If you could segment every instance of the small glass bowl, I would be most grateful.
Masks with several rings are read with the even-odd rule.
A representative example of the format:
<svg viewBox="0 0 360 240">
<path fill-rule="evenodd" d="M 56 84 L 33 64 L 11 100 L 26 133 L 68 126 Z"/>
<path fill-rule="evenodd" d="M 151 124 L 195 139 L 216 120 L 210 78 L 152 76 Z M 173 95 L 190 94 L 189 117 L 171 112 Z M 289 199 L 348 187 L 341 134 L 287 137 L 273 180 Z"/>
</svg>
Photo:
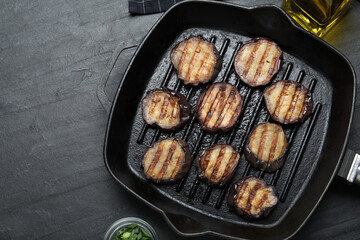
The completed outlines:
<svg viewBox="0 0 360 240">
<path fill-rule="evenodd" d="M 130 225 L 130 224 L 135 223 L 140 227 L 146 230 L 150 235 L 152 240 L 158 240 L 157 234 L 156 233 L 154 229 L 150 224 L 143 220 L 139 218 L 133 217 L 127 217 L 118 220 L 111 224 L 107 231 L 106 232 L 104 238 L 104 240 L 112 240 L 116 237 L 117 231 L 121 230 L 120 229 Z"/>
</svg>

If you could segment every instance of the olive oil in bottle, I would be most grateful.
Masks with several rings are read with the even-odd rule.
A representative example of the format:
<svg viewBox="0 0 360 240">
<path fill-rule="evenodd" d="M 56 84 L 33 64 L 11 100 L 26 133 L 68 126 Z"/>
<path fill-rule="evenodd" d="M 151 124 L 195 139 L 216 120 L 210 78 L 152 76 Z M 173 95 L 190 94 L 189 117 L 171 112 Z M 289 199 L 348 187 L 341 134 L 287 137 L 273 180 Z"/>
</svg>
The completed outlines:
<svg viewBox="0 0 360 240">
<path fill-rule="evenodd" d="M 303 28 L 320 37 L 324 36 L 325 33 L 333 26 L 334 26 L 350 7 L 353 0 L 283 0 L 282 8 Z"/>
</svg>

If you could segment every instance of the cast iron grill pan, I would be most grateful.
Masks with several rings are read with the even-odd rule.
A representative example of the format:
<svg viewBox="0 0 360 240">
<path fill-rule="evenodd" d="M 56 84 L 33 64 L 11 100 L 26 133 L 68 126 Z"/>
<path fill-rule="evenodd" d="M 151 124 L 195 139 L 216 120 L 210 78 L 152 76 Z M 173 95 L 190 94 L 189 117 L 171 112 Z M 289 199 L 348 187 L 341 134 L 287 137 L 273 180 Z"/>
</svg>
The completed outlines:
<svg viewBox="0 0 360 240">
<path fill-rule="evenodd" d="M 270 218 L 275 220 L 280 217 L 292 201 L 285 201 L 293 178 L 299 172 L 308 175 L 315 163 L 312 158 L 306 159 L 312 162 L 302 161 L 300 166 L 300 157 L 305 150 L 309 138 L 319 115 L 326 117 L 326 109 L 321 111 L 322 103 L 321 95 L 326 95 L 325 89 L 329 87 L 323 77 L 317 72 L 287 53 L 284 53 L 284 66 L 274 80 L 274 82 L 281 79 L 292 79 L 302 83 L 314 92 L 314 114 L 303 124 L 283 126 L 290 144 L 289 153 L 284 168 L 270 174 L 262 171 L 254 171 L 246 161 L 243 154 L 243 148 L 249 134 L 255 125 L 270 120 L 263 99 L 263 88 L 251 88 L 245 85 L 237 76 L 233 68 L 233 60 L 238 47 L 251 38 L 227 32 L 207 29 L 191 28 L 181 33 L 174 43 L 181 41 L 193 35 L 203 37 L 214 43 L 219 50 L 224 59 L 223 70 L 214 82 L 228 82 L 237 87 L 244 101 L 242 114 L 232 132 L 225 134 L 208 134 L 201 129 L 193 113 L 188 124 L 178 132 L 168 132 L 162 131 L 157 128 L 152 128 L 143 121 L 141 113 L 141 101 L 139 102 L 130 144 L 130 148 L 138 149 L 134 157 L 128 158 L 128 163 L 131 169 L 138 178 L 146 181 L 141 166 L 141 160 L 146 148 L 152 145 L 158 140 L 172 136 L 176 136 L 188 142 L 194 159 L 201 150 L 217 143 L 228 143 L 235 147 L 242 155 L 238 169 L 232 182 L 241 177 L 252 175 L 262 178 L 268 182 L 274 184 L 278 192 L 283 206 L 276 209 Z M 228 186 L 221 189 L 212 188 L 201 182 L 197 176 L 195 163 L 187 177 L 175 185 L 151 185 L 165 195 L 175 196 L 176 200 L 186 205 L 193 205 L 197 210 L 236 221 L 246 221 L 229 212 L 228 206 L 223 200 L 228 191 Z M 145 92 L 157 87 L 167 87 L 180 92 L 187 98 L 193 109 L 200 94 L 206 86 L 196 88 L 184 85 L 177 77 L 172 65 L 169 61 L 171 49 L 175 45 L 171 45 L 160 62 L 159 70 L 155 70 Z M 289 198 L 294 198 L 300 190 L 301 184 L 298 188 L 294 187 Z M 327 127 L 320 124 L 317 129 Z M 163 67 L 167 71 L 162 71 Z"/>
<path fill-rule="evenodd" d="M 178 5 L 165 15 L 142 43 L 123 78 L 113 105 L 106 141 L 105 152 L 106 163 L 112 175 L 122 184 L 136 195 L 152 206 L 163 212 L 170 224 L 180 233 L 186 235 L 202 234 L 208 232 L 238 238 L 256 238 L 263 235 L 275 239 L 288 237 L 298 229 L 316 205 L 335 171 L 342 149 L 330 158 L 325 158 L 332 143 L 332 127 L 337 127 L 336 142 L 346 141 L 346 110 L 337 103 L 339 96 L 344 105 L 350 108 L 352 103 L 346 105 L 346 97 L 334 90 L 334 79 L 340 74 L 325 65 L 338 66 L 341 59 L 333 49 L 290 24 L 282 11 L 275 7 L 265 7 L 246 9 L 227 4 L 208 2 L 189 2 Z M 146 125 L 141 115 L 141 102 L 147 91 L 163 86 L 180 92 L 187 98 L 193 109 L 200 94 L 208 84 L 197 87 L 186 86 L 178 79 L 170 61 L 171 50 L 176 44 L 191 36 L 200 36 L 214 43 L 223 58 L 223 67 L 214 82 L 226 82 L 235 85 L 243 98 L 243 107 L 242 112 L 233 130 L 225 134 L 210 134 L 202 131 L 193 113 L 188 123 L 178 131 L 166 132 Z M 254 37 L 267 37 L 277 42 L 284 52 L 284 64 L 271 83 L 284 79 L 295 80 L 313 91 L 313 111 L 309 118 L 303 123 L 292 125 L 283 125 L 289 144 L 287 156 L 283 167 L 274 173 L 268 173 L 252 169 L 243 156 L 243 148 L 250 132 L 257 124 L 271 120 L 265 106 L 263 95 L 264 88 L 251 88 L 245 85 L 236 74 L 233 67 L 234 56 L 242 44 Z M 221 188 L 210 188 L 198 178 L 195 163 L 187 174 L 179 183 L 168 185 L 156 185 L 145 179 L 141 165 L 141 160 L 146 149 L 156 141 L 171 136 L 177 136 L 189 143 L 193 160 L 201 150 L 217 143 L 229 143 L 242 154 L 235 174 L 230 183 Z M 229 209 L 225 199 L 230 185 L 239 178 L 250 175 L 259 177 L 274 185 L 280 197 L 280 202 L 267 218 L 251 221 L 242 219 Z M 349 79 L 346 87 L 342 87 L 345 92 L 352 94 L 353 82 L 346 69 L 342 69 L 341 76 Z M 191 13 L 183 14 L 191 9 L 200 7 L 202 11 L 196 14 L 201 15 L 190 20 Z M 218 15 L 227 16 L 228 20 L 212 20 L 210 16 L 215 9 Z M 336 61 L 327 60 L 327 65 L 316 60 L 326 60 L 329 53 L 337 57 Z M 342 121 L 336 119 L 335 112 L 344 111 Z M 176 17 L 180 12 L 185 21 L 180 23 Z M 313 187 L 320 188 L 310 194 L 308 189 Z M 238 21 L 233 22 L 231 13 L 236 14 Z M 319 186 L 319 180 L 323 179 L 323 187 Z M 306 205 L 297 206 L 304 200 Z M 324 168 L 333 165 L 330 171 Z M 297 38 L 291 41 L 291 34 Z M 339 128 L 345 129 L 341 135 Z M 312 49 L 319 46 L 323 49 Z M 166 34 L 161 32 L 166 28 Z M 284 219 L 294 219 L 288 222 Z"/>
</svg>

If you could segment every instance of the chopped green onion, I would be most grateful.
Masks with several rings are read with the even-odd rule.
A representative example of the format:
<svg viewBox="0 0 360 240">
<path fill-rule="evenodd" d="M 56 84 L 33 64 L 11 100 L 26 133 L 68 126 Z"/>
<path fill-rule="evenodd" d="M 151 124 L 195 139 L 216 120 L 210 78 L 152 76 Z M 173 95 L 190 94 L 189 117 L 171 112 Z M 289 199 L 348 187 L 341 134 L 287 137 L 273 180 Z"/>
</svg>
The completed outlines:
<svg viewBox="0 0 360 240">
<path fill-rule="evenodd" d="M 152 240 L 151 236 L 150 235 L 146 230 L 139 226 L 135 223 L 133 223 L 117 231 L 117 233 L 114 239 L 112 240 Z"/>
<path fill-rule="evenodd" d="M 126 233 L 126 228 L 122 228 L 124 229 L 121 229 L 117 232 L 117 236 L 121 236 L 125 231 Z"/>
<path fill-rule="evenodd" d="M 126 232 L 121 235 L 121 239 L 128 239 L 131 235 L 131 233 L 130 232 Z"/>
<path fill-rule="evenodd" d="M 143 233 L 145 237 L 150 237 L 150 235 L 145 229 L 141 228 L 140 229 L 141 232 L 142 230 L 142 234 Z"/>
<path fill-rule="evenodd" d="M 126 228 L 134 229 L 133 228 L 137 227 L 137 224 L 135 223 L 131 224 Z"/>
<path fill-rule="evenodd" d="M 141 231 L 137 236 L 137 240 L 138 240 L 142 239 L 143 235 Z"/>
</svg>

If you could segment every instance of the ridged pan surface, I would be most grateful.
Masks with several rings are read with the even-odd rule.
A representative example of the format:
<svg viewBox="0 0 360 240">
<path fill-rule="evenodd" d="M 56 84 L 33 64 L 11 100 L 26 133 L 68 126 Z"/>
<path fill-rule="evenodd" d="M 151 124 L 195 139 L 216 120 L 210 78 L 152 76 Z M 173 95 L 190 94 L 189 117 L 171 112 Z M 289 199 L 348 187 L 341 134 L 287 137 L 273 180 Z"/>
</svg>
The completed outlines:
<svg viewBox="0 0 360 240">
<path fill-rule="evenodd" d="M 216 2 L 186 2 L 177 6 L 164 15 L 139 47 L 122 80 L 112 108 L 105 143 L 105 162 L 110 172 L 124 187 L 162 213 L 178 233 L 189 236 L 210 233 L 220 236 L 228 236 L 238 239 L 255 239 L 265 235 L 269 239 L 287 238 L 296 232 L 308 217 L 324 193 L 335 172 L 347 138 L 348 129 L 352 113 L 354 78 L 351 67 L 341 55 L 323 42 L 294 27 L 280 9 L 271 6 L 249 9 Z M 244 43 L 255 37 L 265 37 L 274 40 L 284 52 L 283 59 L 284 63 L 279 72 L 269 84 L 284 79 L 297 81 L 313 91 L 313 112 L 305 122 L 299 124 L 282 125 L 288 140 L 288 149 L 284 165 L 280 170 L 270 173 L 254 170 L 245 159 L 243 152 L 244 145 L 251 131 L 256 125 L 268 121 L 273 122 L 270 118 L 263 99 L 263 92 L 265 87 L 251 88 L 241 81 L 234 70 L 233 61 L 236 51 Z M 165 132 L 146 125 L 142 117 L 141 102 L 147 92 L 155 88 L 164 87 L 178 91 L 186 96 L 193 110 L 200 94 L 213 82 L 225 82 L 236 86 L 243 100 L 241 114 L 233 129 L 227 133 L 211 134 L 203 131 L 193 113 L 186 125 L 176 132 Z M 215 80 L 207 84 L 194 87 L 185 85 L 178 79 L 170 60 L 171 51 L 177 43 L 192 36 L 200 36 L 214 43 L 223 58 L 222 68 Z M 144 153 L 155 141 L 176 135 L 188 143 L 192 155 L 193 163 L 187 176 L 180 182 L 168 185 L 159 185 L 146 180 L 141 164 Z M 226 201 L 230 185 L 242 177 L 252 175 L 258 177 L 274 185 L 279 195 L 280 202 L 265 219 L 245 220 L 231 211 Z M 242 154 L 234 176 L 227 185 L 221 188 L 211 188 L 199 179 L 194 161 L 198 153 L 214 144 L 229 144 Z M 337 72 L 326 66 L 341 67 Z M 177 21 L 181 15 L 185 22 Z M 194 9 L 202 9 L 195 15 Z M 342 84 L 336 82 L 341 78 Z M 322 63 L 326 58 L 328 63 Z"/>
<path fill-rule="evenodd" d="M 316 79 L 317 83 L 313 93 L 315 103 L 321 103 L 323 106 L 313 129 L 311 141 L 304 153 L 302 164 L 298 168 L 290 194 L 284 203 L 278 205 L 267 219 L 260 221 L 266 223 L 273 222 L 280 218 L 289 207 L 303 185 L 303 182 L 318 162 L 313 160 L 319 158 L 317 149 L 324 140 L 327 129 L 327 122 L 320 119 L 328 119 L 331 106 L 324 103 L 331 102 L 331 88 L 324 76 L 285 51 L 284 56 L 284 66 L 274 80 L 275 81 L 282 79 L 289 63 L 293 64 L 293 68 L 287 79 L 296 79 L 302 69 L 306 74 L 302 82 L 306 87 L 310 84 L 312 79 Z M 250 136 L 247 132 L 259 123 L 267 121 L 268 113 L 263 102 L 263 88 L 255 89 L 248 87 L 240 81 L 233 70 L 226 81 L 238 87 L 240 94 L 245 98 L 249 92 L 247 103 L 243 105 L 243 109 L 234 133 L 234 138 L 230 143 L 234 148 L 240 150 L 241 156 L 238 168 L 233 180 L 239 179 L 243 175 L 247 165 L 241 146 L 244 136 Z M 190 192 L 197 175 L 194 163 L 179 195 L 176 190 L 177 185 L 164 186 L 160 185 L 152 185 L 162 194 L 173 197 L 182 204 L 191 206 L 214 216 L 220 216 L 228 220 L 239 221 L 245 221 L 230 212 L 225 200 L 218 210 L 215 205 L 221 189 L 213 189 L 207 204 L 202 204 L 202 198 L 207 186 L 201 182 L 193 198 L 189 199 Z M 142 116 L 141 108 L 138 106 L 129 143 L 130 153 L 128 157 L 128 164 L 135 175 L 145 181 L 145 177 L 141 168 L 141 159 L 148 146 L 152 145 L 154 136 L 155 140 L 168 137 L 171 133 L 161 132 L 154 128 L 149 128 L 140 144 L 137 141 L 144 123 Z M 233 68 L 229 62 L 238 42 L 246 42 L 252 38 L 230 32 L 207 29 L 192 28 L 184 31 L 174 40 L 174 44 L 192 35 L 201 35 L 208 39 L 216 35 L 216 46 L 219 50 L 226 39 L 231 39 L 227 52 L 224 56 L 223 68 L 215 82 L 219 82 L 223 79 L 227 66 Z M 186 126 L 174 134 L 189 143 L 192 154 L 196 157 L 199 152 L 211 145 L 215 135 L 206 133 L 201 129 L 199 124 L 195 118 L 192 127 L 189 122 Z M 288 157 L 275 186 L 280 193 L 283 188 L 285 181 L 300 143 L 309 121 L 304 124 L 300 124 L 292 145 L 289 149 Z M 145 91 L 161 86 L 163 80 L 166 76 L 166 71 L 160 71 L 171 66 L 168 59 L 173 45 L 171 45 L 165 53 L 158 67 L 150 78 Z M 206 86 L 197 88 L 182 86 L 178 89 L 185 97 L 192 89 L 192 96 L 188 99 L 193 109 L 200 94 Z M 173 72 L 166 87 L 172 89 L 176 88 L 178 80 Z M 231 133 L 218 135 L 216 143 L 226 144 Z M 295 126 L 283 126 L 288 137 Z M 273 174 L 265 173 L 263 179 L 270 183 Z M 251 169 L 248 175 L 253 175 L 257 176 L 259 172 Z M 199 148 L 195 149 L 201 135 L 203 139 L 199 144 Z M 191 131 L 186 137 L 186 130 L 191 127 Z M 145 95 L 144 93 L 139 102 L 141 106 L 141 100 Z M 256 109 L 260 103 L 260 110 Z M 156 133 L 160 134 L 157 138 Z"/>
</svg>

